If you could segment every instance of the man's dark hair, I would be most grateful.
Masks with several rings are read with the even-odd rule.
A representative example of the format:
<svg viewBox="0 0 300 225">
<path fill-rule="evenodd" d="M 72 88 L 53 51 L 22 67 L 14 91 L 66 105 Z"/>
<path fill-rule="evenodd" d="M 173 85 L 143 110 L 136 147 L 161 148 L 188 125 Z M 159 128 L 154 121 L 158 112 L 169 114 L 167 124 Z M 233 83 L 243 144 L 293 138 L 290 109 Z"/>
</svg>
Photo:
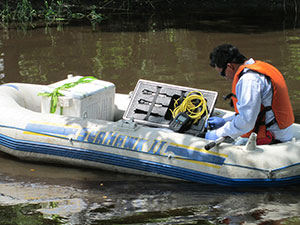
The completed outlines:
<svg viewBox="0 0 300 225">
<path fill-rule="evenodd" d="M 213 49 L 213 50 L 210 54 L 210 65 L 213 67 L 226 68 L 227 63 L 233 63 L 242 64 L 248 59 L 243 55 L 242 55 L 236 47 L 230 44 L 223 44 Z"/>
</svg>

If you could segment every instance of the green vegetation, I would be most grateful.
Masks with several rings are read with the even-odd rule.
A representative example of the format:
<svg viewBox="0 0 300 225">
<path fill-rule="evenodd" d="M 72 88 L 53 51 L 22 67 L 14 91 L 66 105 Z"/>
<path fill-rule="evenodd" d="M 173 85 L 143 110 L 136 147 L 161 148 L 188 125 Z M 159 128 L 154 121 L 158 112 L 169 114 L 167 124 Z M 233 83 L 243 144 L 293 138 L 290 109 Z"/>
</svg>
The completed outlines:
<svg viewBox="0 0 300 225">
<path fill-rule="evenodd" d="M 52 215 L 51 217 L 47 218 L 41 213 L 36 210 L 40 209 L 42 206 L 39 204 L 16 204 L 18 205 L 0 206 L 0 216 L 1 224 L 10 225 L 20 224 L 25 225 L 41 224 L 48 225 L 58 225 L 65 224 L 62 218 L 56 215 Z"/>
<path fill-rule="evenodd" d="M 34 6 L 30 0 L 14 1 L 17 3 L 12 3 L 6 0 L 4 4 L 0 5 L 1 10 L 0 13 L 0 21 L 3 25 L 7 26 L 13 24 L 21 25 L 30 24 L 32 28 L 36 25 L 35 22 L 43 22 L 47 25 L 58 24 L 63 22 L 65 23 L 76 20 L 89 21 L 92 25 L 94 27 L 101 22 L 104 18 L 102 14 L 97 12 L 97 7 L 94 5 L 87 7 L 87 9 L 79 8 L 71 4 L 69 4 L 67 0 L 56 0 L 44 1 L 38 6 Z"/>
<path fill-rule="evenodd" d="M 282 221 L 281 224 L 284 225 L 299 225 L 300 223 L 300 217 L 290 217 L 292 218 L 288 218 Z"/>
<path fill-rule="evenodd" d="M 244 2 L 241 4 L 240 0 L 213 1 L 209 0 L 172 1 L 166 0 L 119 0 L 121 1 L 105 0 L 92 1 L 84 0 L 4 0 L 0 2 L 0 23 L 7 25 L 14 23 L 29 24 L 33 27 L 37 21 L 48 24 L 67 23 L 71 21 L 89 22 L 94 27 L 106 18 L 104 15 L 114 15 L 118 14 L 122 15 L 133 14 L 140 15 L 145 18 L 149 15 L 150 19 L 154 14 L 159 14 L 164 16 L 171 14 L 179 18 L 184 14 L 191 15 L 196 12 L 208 13 L 211 14 L 221 12 L 225 12 L 231 16 L 233 11 L 241 12 L 251 16 L 265 14 L 272 15 L 274 19 L 282 17 L 289 18 L 289 22 L 296 24 L 298 19 L 299 9 L 297 1 L 293 0 L 259 0 Z"/>
</svg>

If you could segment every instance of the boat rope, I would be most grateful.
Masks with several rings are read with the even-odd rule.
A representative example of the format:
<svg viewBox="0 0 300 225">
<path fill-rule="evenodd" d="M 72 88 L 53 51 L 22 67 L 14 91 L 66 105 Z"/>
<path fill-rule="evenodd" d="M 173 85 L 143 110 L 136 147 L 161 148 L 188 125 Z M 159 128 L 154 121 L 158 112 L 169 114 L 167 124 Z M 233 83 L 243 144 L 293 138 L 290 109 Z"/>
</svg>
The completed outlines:
<svg viewBox="0 0 300 225">
<path fill-rule="evenodd" d="M 188 116 L 192 119 L 194 120 L 194 124 L 198 122 L 199 118 L 200 120 L 204 114 L 208 116 L 207 102 L 200 91 L 191 91 L 179 105 L 179 102 L 180 98 L 176 99 L 174 105 L 174 110 L 171 110 L 173 118 L 174 118 L 181 112 L 187 112 Z"/>
<path fill-rule="evenodd" d="M 61 96 L 65 96 L 59 91 L 69 89 L 78 85 L 78 84 L 85 83 L 89 83 L 95 80 L 98 80 L 94 77 L 90 76 L 85 76 L 87 77 L 83 77 L 78 80 L 77 81 L 64 84 L 61 86 L 54 89 L 53 92 L 50 93 L 46 92 L 42 93 L 38 93 L 38 96 L 42 96 L 51 97 L 50 104 L 50 113 L 55 113 L 56 111 L 58 101 L 58 97 Z M 60 113 L 61 115 L 62 113 L 62 107 Z"/>
<path fill-rule="evenodd" d="M 246 169 L 259 171 L 264 173 L 265 174 L 269 177 L 271 177 L 271 176 L 275 170 L 277 170 L 279 169 L 271 170 L 258 168 L 246 166 L 235 164 L 225 163 L 222 165 L 228 166 L 237 167 Z"/>
</svg>

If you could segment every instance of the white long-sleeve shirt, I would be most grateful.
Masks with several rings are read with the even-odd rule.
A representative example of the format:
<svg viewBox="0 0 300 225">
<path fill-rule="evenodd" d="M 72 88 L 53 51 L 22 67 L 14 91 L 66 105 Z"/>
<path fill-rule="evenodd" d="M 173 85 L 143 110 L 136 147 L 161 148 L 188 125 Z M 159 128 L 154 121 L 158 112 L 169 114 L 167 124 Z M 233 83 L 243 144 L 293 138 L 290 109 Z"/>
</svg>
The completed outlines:
<svg viewBox="0 0 300 225">
<path fill-rule="evenodd" d="M 238 100 L 237 107 L 239 114 L 234 116 L 229 119 L 224 119 L 227 121 L 224 126 L 216 130 L 216 135 L 220 137 L 223 136 L 229 136 L 234 139 L 248 132 L 254 128 L 259 111 L 260 113 L 261 104 L 265 106 L 271 106 L 273 93 L 272 88 L 271 82 L 265 76 L 258 73 L 245 68 L 243 76 L 239 80 L 236 86 L 236 95 Z M 275 139 L 279 140 L 283 142 L 288 141 L 292 139 L 292 131 L 291 126 L 284 129 L 280 129 L 276 123 L 267 129 L 274 133 Z M 272 110 L 266 112 L 266 124 L 271 121 L 275 118 Z M 255 62 L 253 59 L 249 59 L 245 64 L 252 64 Z"/>
</svg>

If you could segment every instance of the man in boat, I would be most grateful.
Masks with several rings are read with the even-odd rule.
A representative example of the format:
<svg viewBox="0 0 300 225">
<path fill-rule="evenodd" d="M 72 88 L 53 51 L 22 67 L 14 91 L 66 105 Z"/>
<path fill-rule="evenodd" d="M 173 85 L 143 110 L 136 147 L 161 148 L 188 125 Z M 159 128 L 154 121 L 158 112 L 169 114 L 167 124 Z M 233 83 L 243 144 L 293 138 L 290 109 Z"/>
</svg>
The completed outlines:
<svg viewBox="0 0 300 225">
<path fill-rule="evenodd" d="M 227 97 L 230 97 L 236 113 L 229 118 L 211 117 L 208 121 L 208 125 L 211 129 L 206 134 L 205 138 L 209 140 L 215 140 L 219 138 L 228 136 L 234 139 L 238 137 L 248 138 L 253 131 L 257 134 L 257 144 L 271 144 L 289 141 L 293 138 L 291 125 L 294 123 L 294 116 L 288 93 L 287 85 L 281 73 L 273 66 L 268 63 L 252 59 L 248 59 L 234 46 L 230 44 L 223 44 L 213 49 L 210 55 L 210 65 L 215 68 L 218 73 L 223 77 L 232 82 L 232 93 Z"/>
</svg>

